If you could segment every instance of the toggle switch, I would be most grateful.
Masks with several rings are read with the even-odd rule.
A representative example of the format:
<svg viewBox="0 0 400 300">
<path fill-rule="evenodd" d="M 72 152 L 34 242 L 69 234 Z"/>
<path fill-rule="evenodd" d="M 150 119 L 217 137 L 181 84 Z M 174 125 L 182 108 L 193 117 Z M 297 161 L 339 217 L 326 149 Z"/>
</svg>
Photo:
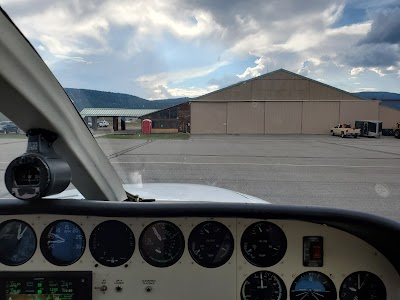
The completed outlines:
<svg viewBox="0 0 400 300">
<path fill-rule="evenodd" d="M 303 265 L 309 267 L 322 267 L 323 265 L 323 237 L 319 236 L 304 236 L 303 239 Z"/>
</svg>

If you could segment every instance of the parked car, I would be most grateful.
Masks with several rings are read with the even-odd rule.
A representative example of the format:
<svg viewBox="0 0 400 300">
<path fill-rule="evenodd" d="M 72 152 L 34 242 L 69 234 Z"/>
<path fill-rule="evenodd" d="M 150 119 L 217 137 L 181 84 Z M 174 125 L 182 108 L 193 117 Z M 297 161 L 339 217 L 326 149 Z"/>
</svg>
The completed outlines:
<svg viewBox="0 0 400 300">
<path fill-rule="evenodd" d="M 109 122 L 105 120 L 99 120 L 101 121 L 97 121 L 98 128 L 99 127 L 107 127 L 109 126 Z"/>
<path fill-rule="evenodd" d="M 343 138 L 349 136 L 356 138 L 360 135 L 360 129 L 356 129 L 352 128 L 350 124 L 339 124 L 337 125 L 331 129 L 331 133 L 333 137 L 334 136 L 337 135 L 342 137 Z"/>
<path fill-rule="evenodd" d="M 13 122 L 9 121 L 2 121 L 4 122 L 0 122 L 0 132 L 3 133 L 7 134 L 10 133 L 19 133 L 20 131 L 18 127 Z"/>
<path fill-rule="evenodd" d="M 97 126 L 100 127 L 107 127 L 109 126 L 109 122 L 105 120 L 97 120 Z M 89 122 L 87 123 L 89 128 L 92 128 L 92 123 L 91 121 L 87 121 Z"/>
</svg>

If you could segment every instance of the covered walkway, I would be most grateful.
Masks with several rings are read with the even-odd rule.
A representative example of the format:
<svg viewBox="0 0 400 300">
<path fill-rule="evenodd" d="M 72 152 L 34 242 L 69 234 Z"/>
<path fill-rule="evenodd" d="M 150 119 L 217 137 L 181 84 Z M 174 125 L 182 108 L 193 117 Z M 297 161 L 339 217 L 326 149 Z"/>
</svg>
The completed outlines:
<svg viewBox="0 0 400 300">
<path fill-rule="evenodd" d="M 91 126 L 93 130 L 97 130 L 98 126 L 98 122 L 97 121 L 99 117 L 107 117 L 112 118 L 113 128 L 114 132 L 119 130 L 119 119 L 121 124 L 120 130 L 126 130 L 126 124 L 125 122 L 126 118 L 139 118 L 143 116 L 157 111 L 157 109 L 131 109 L 109 108 L 84 108 L 80 113 L 82 117 L 85 121 L 85 123 L 89 125 L 89 117 L 91 120 Z"/>
</svg>

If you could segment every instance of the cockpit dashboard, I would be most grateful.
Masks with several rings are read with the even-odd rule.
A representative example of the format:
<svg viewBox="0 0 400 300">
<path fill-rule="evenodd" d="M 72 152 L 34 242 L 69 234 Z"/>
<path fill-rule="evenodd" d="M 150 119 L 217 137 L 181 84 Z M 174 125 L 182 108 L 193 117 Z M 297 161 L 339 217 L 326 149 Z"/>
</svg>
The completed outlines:
<svg viewBox="0 0 400 300">
<path fill-rule="evenodd" d="M 52 299 L 67 300 L 110 299 L 260 299 L 283 300 L 287 299 L 306 300 L 400 299 L 399 259 L 395 239 L 400 232 L 397 223 L 365 214 L 332 209 L 305 207 L 291 207 L 262 204 L 214 203 L 120 203 L 80 200 L 40 200 L 35 203 L 11 199 L 0 203 L 0 299 L 11 300 Z"/>
</svg>

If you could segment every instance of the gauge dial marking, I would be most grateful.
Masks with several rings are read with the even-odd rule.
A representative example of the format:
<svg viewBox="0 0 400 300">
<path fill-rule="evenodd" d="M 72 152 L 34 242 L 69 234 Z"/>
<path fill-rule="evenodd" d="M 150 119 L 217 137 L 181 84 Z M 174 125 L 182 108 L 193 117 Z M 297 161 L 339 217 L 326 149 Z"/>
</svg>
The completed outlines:
<svg viewBox="0 0 400 300">
<path fill-rule="evenodd" d="M 109 220 L 101 223 L 95 227 L 91 234 L 89 242 L 89 248 L 94 259 L 101 264 L 110 267 L 115 267 L 120 266 L 129 261 L 133 254 L 135 249 L 135 238 L 131 229 L 124 223 L 117 220 Z"/>
<path fill-rule="evenodd" d="M 290 291 L 290 298 L 296 300 L 336 300 L 337 295 L 335 286 L 331 279 L 326 275 L 319 272 L 312 271 L 303 273 L 296 277 L 291 286 Z"/>
<path fill-rule="evenodd" d="M 83 230 L 74 222 L 67 220 L 58 220 L 48 225 L 42 233 L 40 241 L 40 246 L 43 256 L 52 264 L 60 266 L 68 266 L 78 261 L 85 251 L 86 241 Z"/>
<path fill-rule="evenodd" d="M 264 221 L 251 224 L 243 233 L 241 240 L 241 246 L 242 254 L 249 263 L 259 267 L 269 267 L 274 265 L 280 261 L 285 255 L 287 247 L 287 239 L 282 229 L 278 226 L 272 223 Z"/>
<path fill-rule="evenodd" d="M 215 268 L 224 265 L 231 257 L 234 250 L 234 242 L 233 237 L 229 229 L 222 223 L 214 221 L 207 221 L 199 224 L 193 229 L 189 237 L 189 242 L 188 244 L 189 252 L 193 260 L 201 266 L 208 268 Z"/>
<path fill-rule="evenodd" d="M 246 278 L 242 285 L 241 290 L 241 300 L 262 300 L 266 299 L 271 300 L 287 300 L 286 286 L 280 277 L 274 273 L 267 271 L 259 271 L 252 274 Z"/>
<path fill-rule="evenodd" d="M 184 237 L 179 227 L 172 223 L 167 221 L 156 221 L 147 226 L 143 231 L 139 239 L 139 250 L 144 260 L 154 267 L 167 267 L 173 265 L 179 260 L 183 253 L 185 244 Z"/>
<path fill-rule="evenodd" d="M 36 235 L 32 227 L 24 221 L 12 219 L 4 222 L 0 224 L 0 262 L 6 265 L 11 266 L 16 266 L 21 265 L 29 261 L 34 254 L 36 250 L 37 244 L 37 240 Z"/>
<path fill-rule="evenodd" d="M 386 300 L 386 289 L 384 284 L 382 280 L 376 275 L 370 272 L 364 271 L 358 271 L 360 272 L 355 272 L 347 276 L 342 283 L 339 292 L 340 300 L 368 299 L 381 300 Z"/>
</svg>

